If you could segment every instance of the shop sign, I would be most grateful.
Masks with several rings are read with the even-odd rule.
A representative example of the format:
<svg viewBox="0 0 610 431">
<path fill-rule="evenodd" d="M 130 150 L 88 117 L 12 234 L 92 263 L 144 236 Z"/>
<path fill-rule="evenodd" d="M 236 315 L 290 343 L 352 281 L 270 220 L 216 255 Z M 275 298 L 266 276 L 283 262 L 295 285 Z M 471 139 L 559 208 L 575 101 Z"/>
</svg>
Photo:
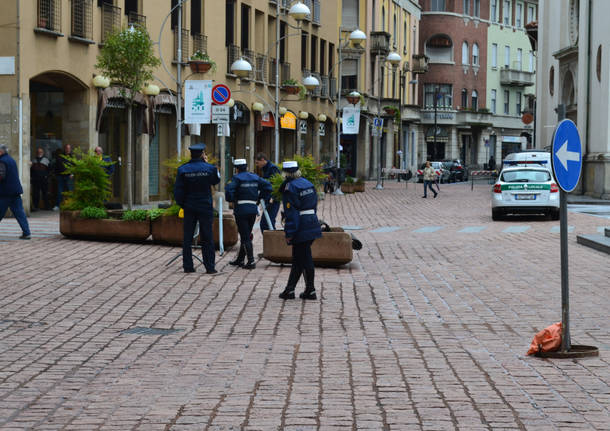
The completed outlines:
<svg viewBox="0 0 610 431">
<path fill-rule="evenodd" d="M 261 114 L 261 126 L 264 127 L 274 128 L 275 126 L 274 118 L 272 113 L 268 111 L 266 112 Z"/>
<path fill-rule="evenodd" d="M 242 102 L 236 101 L 234 106 L 230 109 L 230 122 L 236 124 L 241 124 L 245 125 L 249 124 L 250 114 L 249 110 Z"/>
<path fill-rule="evenodd" d="M 319 136 L 325 136 L 325 125 L 324 123 L 320 123 L 319 126 Z"/>
<path fill-rule="evenodd" d="M 359 134 L 360 106 L 347 106 L 343 108 L 342 124 L 342 128 L 343 134 Z"/>
<path fill-rule="evenodd" d="M 307 134 L 307 122 L 305 121 L 300 121 L 299 124 L 299 130 L 300 134 Z"/>
<path fill-rule="evenodd" d="M 280 118 L 280 122 L 281 128 L 286 129 L 296 130 L 296 115 L 289 111 Z"/>
</svg>

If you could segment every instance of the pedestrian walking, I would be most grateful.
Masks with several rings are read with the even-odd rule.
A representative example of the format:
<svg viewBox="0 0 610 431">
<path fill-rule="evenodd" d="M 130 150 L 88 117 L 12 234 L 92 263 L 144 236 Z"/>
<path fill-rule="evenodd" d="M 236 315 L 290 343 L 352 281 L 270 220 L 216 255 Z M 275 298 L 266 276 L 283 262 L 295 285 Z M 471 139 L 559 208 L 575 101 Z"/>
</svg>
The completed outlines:
<svg viewBox="0 0 610 431">
<path fill-rule="evenodd" d="M 432 184 L 435 180 L 436 176 L 436 173 L 434 169 L 431 165 L 430 161 L 427 161 L 423 172 L 424 192 L 423 198 L 427 198 L 427 189 L 429 188 L 434 194 L 434 198 L 436 198 L 438 193 L 432 186 Z"/>
<path fill-rule="evenodd" d="M 227 201 L 234 203 L 234 213 L 240 238 L 240 248 L 237 256 L 235 260 L 229 262 L 230 265 L 237 266 L 247 269 L 254 269 L 256 266 L 254 260 L 252 237 L 252 231 L 258 212 L 258 203 L 260 199 L 268 201 L 272 188 L 270 182 L 253 173 L 247 171 L 247 164 L 245 159 L 236 159 L 233 164 L 237 172 L 232 179 L 227 185 L 225 191 Z M 244 259 L 247 255 L 247 263 L 244 265 Z"/>
<path fill-rule="evenodd" d="M 212 193 L 211 186 L 218 184 L 220 180 L 219 172 L 214 165 L 207 163 L 207 157 L 204 152 L 205 144 L 196 144 L 189 147 L 191 154 L 191 160 L 178 168 L 174 189 L 174 196 L 177 204 L 184 209 L 183 268 L 185 273 L 195 272 L 192 256 L 192 242 L 196 226 L 198 221 L 202 250 L 202 258 L 207 274 L 214 274 L 218 272 L 215 268 L 215 250 L 212 233 L 213 213 Z"/>
<path fill-rule="evenodd" d="M 317 299 L 314 283 L 315 273 L 311 250 L 311 246 L 314 240 L 322 236 L 320 224 L 316 214 L 317 208 L 317 193 L 313 184 L 301 176 L 297 161 L 285 161 L 283 165 L 285 180 L 280 187 L 285 218 L 284 230 L 287 244 L 292 246 L 292 265 L 288 281 L 284 291 L 278 295 L 283 299 L 295 299 L 294 291 L 302 273 L 305 283 L 305 290 L 299 295 L 301 299 L 310 300 Z"/>
<path fill-rule="evenodd" d="M 269 161 L 267 155 L 261 152 L 257 154 L 255 163 L 258 168 L 263 170 L 261 177 L 269 182 L 272 175 L 280 174 L 280 170 L 276 165 Z M 277 215 L 279 211 L 280 203 L 274 200 L 270 194 L 268 198 L 265 202 L 265 205 L 274 231 L 275 229 L 275 223 Z M 261 234 L 265 230 L 269 230 L 270 228 L 265 217 L 261 218 L 260 226 Z"/>
<path fill-rule="evenodd" d="M 13 158 L 8 153 L 7 146 L 2 144 L 0 147 L 0 221 L 2 220 L 8 208 L 10 208 L 22 230 L 22 235 L 18 238 L 28 240 L 32 237 L 24 209 L 21 196 L 23 191 L 19 176 L 17 165 Z"/>
<path fill-rule="evenodd" d="M 36 156 L 31 160 L 30 174 L 32 189 L 32 211 L 36 211 L 39 209 L 50 209 L 48 197 L 48 183 L 50 172 L 50 161 L 44 154 L 44 149 L 38 146 Z M 40 199 L 43 201 L 41 205 Z"/>
<path fill-rule="evenodd" d="M 73 175 L 66 172 L 66 169 L 71 163 L 63 157 L 66 156 L 72 156 L 71 144 L 67 144 L 64 146 L 63 153 L 58 153 L 55 163 L 54 170 L 57 181 L 57 191 L 56 204 L 53 210 L 58 211 L 63 198 L 63 192 L 68 191 L 72 191 L 74 187 L 73 180 Z"/>
</svg>

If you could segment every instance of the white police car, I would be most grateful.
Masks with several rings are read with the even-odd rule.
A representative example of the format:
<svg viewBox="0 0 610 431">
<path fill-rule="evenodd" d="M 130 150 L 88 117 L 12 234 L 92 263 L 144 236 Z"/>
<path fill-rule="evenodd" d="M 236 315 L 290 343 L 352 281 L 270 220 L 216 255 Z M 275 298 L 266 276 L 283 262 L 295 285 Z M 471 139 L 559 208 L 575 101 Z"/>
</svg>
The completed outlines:
<svg viewBox="0 0 610 431">
<path fill-rule="evenodd" d="M 550 170 L 542 163 L 505 162 L 503 169 L 493 187 L 491 203 L 493 220 L 498 220 L 509 214 L 547 214 L 554 220 L 559 220 L 559 189 Z"/>
</svg>

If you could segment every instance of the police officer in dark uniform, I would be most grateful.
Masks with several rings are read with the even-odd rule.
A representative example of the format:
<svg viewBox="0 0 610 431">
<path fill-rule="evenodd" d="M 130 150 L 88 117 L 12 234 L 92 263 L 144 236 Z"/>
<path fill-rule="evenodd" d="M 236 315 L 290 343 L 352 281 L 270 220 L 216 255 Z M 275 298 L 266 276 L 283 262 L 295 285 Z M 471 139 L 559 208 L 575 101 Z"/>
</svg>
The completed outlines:
<svg viewBox="0 0 610 431">
<path fill-rule="evenodd" d="M 313 300 L 317 299 L 314 284 L 314 266 L 311 251 L 311 245 L 315 239 L 322 236 L 319 221 L 316 214 L 317 204 L 317 193 L 313 184 L 302 176 L 296 161 L 288 161 L 283 163 L 283 168 L 285 180 L 280 188 L 285 218 L 284 230 L 287 243 L 292 246 L 292 266 L 287 285 L 279 297 L 283 299 L 294 299 L 296 285 L 302 273 L 306 284 L 305 291 L 300 294 L 301 299 Z"/>
<path fill-rule="evenodd" d="M 262 153 L 258 153 L 256 157 L 256 164 L 262 171 L 262 178 L 269 181 L 272 176 L 276 174 L 280 174 L 280 169 L 268 160 L 266 154 Z M 275 220 L 279 211 L 280 203 L 276 201 L 270 196 L 265 202 L 266 209 L 272 224 L 273 229 L 275 229 Z M 270 228 L 265 217 L 263 216 L 260 223 L 260 229 L 262 233 L 265 230 L 269 230 Z"/>
<path fill-rule="evenodd" d="M 257 206 L 260 199 L 268 200 L 272 189 L 271 184 L 257 175 L 247 171 L 247 164 L 245 159 L 236 159 L 233 163 L 237 171 L 230 182 L 226 186 L 225 191 L 227 201 L 234 203 L 234 213 L 240 237 L 240 248 L 237 258 L 229 263 L 229 264 L 247 269 L 255 269 L 252 239 L 252 231 L 258 212 Z M 248 261 L 244 266 L 244 259 L 247 254 Z"/>
<path fill-rule="evenodd" d="M 192 257 L 192 241 L 197 222 L 199 222 L 200 237 L 202 242 L 202 255 L 207 274 L 216 274 L 215 263 L 215 250 L 212 233 L 213 210 L 211 186 L 219 183 L 220 177 L 217 168 L 207 162 L 207 158 L 203 152 L 206 144 L 197 144 L 189 147 L 191 154 L 191 160 L 178 168 L 174 189 L 174 196 L 177 204 L 184 209 L 183 267 L 186 273 L 195 272 Z"/>
</svg>

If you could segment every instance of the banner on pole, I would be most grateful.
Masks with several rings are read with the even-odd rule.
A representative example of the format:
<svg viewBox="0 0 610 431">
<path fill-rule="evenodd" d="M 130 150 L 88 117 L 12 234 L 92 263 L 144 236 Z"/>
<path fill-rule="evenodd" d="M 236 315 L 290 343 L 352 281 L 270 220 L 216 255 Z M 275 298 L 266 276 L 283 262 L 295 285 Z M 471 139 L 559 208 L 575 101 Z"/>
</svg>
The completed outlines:
<svg viewBox="0 0 610 431">
<path fill-rule="evenodd" d="M 211 115 L 212 99 L 211 94 L 213 85 L 213 81 L 209 80 L 187 80 L 185 83 L 185 100 L 184 107 L 185 117 L 184 122 L 187 124 L 210 124 L 211 120 Z"/>
<path fill-rule="evenodd" d="M 347 106 L 343 108 L 342 127 L 342 134 L 359 134 L 360 106 Z"/>
</svg>

